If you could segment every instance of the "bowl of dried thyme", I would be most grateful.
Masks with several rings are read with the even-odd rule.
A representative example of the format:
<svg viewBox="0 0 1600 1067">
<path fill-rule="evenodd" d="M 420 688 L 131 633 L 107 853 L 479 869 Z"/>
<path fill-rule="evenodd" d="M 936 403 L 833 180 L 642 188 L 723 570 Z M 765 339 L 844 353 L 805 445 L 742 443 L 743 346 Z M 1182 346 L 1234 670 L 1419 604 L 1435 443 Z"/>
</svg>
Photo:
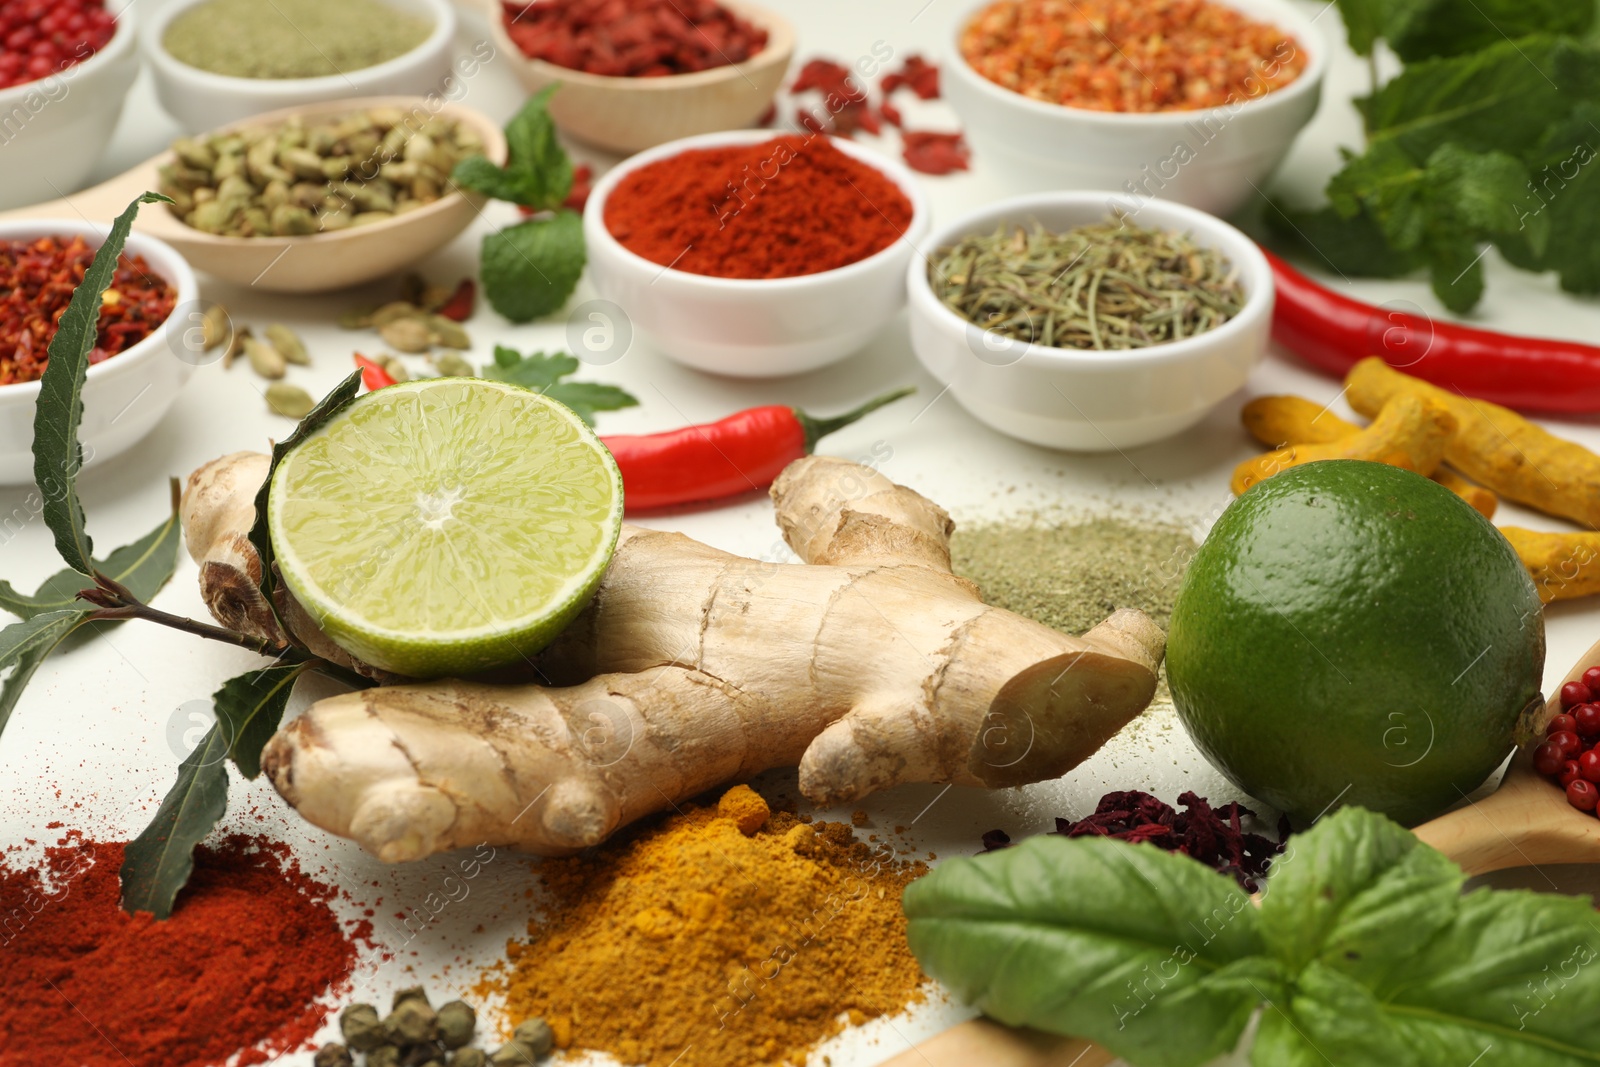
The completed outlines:
<svg viewBox="0 0 1600 1067">
<path fill-rule="evenodd" d="M 1270 267 L 1253 241 L 1224 221 L 1180 204 L 1152 200 L 1131 216 L 1108 210 L 1106 192 L 1060 192 L 1002 201 L 943 226 L 926 244 L 935 251 L 912 264 L 908 277 L 911 341 L 920 361 L 974 417 L 1005 434 L 1048 447 L 1078 451 L 1126 449 L 1170 437 L 1191 427 L 1242 385 L 1267 350 L 1274 296 Z"/>
</svg>

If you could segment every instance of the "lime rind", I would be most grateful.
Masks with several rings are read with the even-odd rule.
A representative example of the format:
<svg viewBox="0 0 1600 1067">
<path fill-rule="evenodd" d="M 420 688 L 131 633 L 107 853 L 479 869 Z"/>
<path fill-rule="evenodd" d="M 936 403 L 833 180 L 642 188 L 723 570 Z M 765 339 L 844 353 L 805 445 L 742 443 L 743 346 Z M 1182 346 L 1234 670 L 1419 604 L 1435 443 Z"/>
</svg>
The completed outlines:
<svg viewBox="0 0 1600 1067">
<path fill-rule="evenodd" d="M 299 445 L 275 470 L 268 508 L 269 527 L 283 581 L 332 640 L 366 662 L 413 678 L 472 673 L 518 662 L 543 648 L 583 609 L 597 588 L 620 535 L 623 503 L 620 472 L 608 450 L 573 412 L 551 399 L 507 383 L 455 378 L 407 382 L 363 396 Z"/>
</svg>

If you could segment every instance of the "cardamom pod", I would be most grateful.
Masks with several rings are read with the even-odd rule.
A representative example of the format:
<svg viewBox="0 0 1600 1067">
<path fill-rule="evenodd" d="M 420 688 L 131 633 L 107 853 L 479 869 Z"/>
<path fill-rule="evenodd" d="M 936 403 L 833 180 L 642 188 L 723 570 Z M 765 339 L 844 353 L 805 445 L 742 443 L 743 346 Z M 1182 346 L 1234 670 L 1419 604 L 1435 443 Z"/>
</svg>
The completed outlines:
<svg viewBox="0 0 1600 1067">
<path fill-rule="evenodd" d="M 424 296 L 427 287 L 425 279 L 417 272 L 411 271 L 402 276 L 399 285 L 399 301 L 426 308 Z"/>
<path fill-rule="evenodd" d="M 426 319 L 429 340 L 433 344 L 455 349 L 470 349 L 472 345 L 470 337 L 464 327 L 452 320 L 440 315 L 434 314 Z"/>
<path fill-rule="evenodd" d="M 247 326 L 234 330 L 232 338 L 224 352 L 222 359 L 222 365 L 225 370 L 230 369 L 236 359 L 244 350 L 244 342 L 251 337 L 251 331 Z"/>
<path fill-rule="evenodd" d="M 270 379 L 280 379 L 285 376 L 287 369 L 287 362 L 281 353 L 264 341 L 248 336 L 244 341 L 244 351 L 253 370 L 262 377 Z"/>
<path fill-rule="evenodd" d="M 378 309 L 369 307 L 344 312 L 339 315 L 337 323 L 342 329 L 365 329 L 374 326 L 374 314 Z"/>
<path fill-rule="evenodd" d="M 305 366 L 311 365 L 311 360 L 303 342 L 293 330 L 283 324 L 272 324 L 266 328 L 265 335 L 268 342 L 291 364 Z"/>
<path fill-rule="evenodd" d="M 428 325 L 419 319 L 407 318 L 385 324 L 379 327 L 379 335 L 389 346 L 406 353 L 419 353 L 427 351 L 431 346 L 432 334 Z"/>
<path fill-rule="evenodd" d="M 478 372 L 471 362 L 458 352 L 445 352 L 436 354 L 431 357 L 432 364 L 440 376 L 476 377 Z"/>
<path fill-rule="evenodd" d="M 372 312 L 370 325 L 380 328 L 390 323 L 407 319 L 417 319 L 422 317 L 425 313 L 408 301 L 398 300 L 383 305 Z"/>
<path fill-rule="evenodd" d="M 395 383 L 410 381 L 410 375 L 407 366 L 397 357 L 391 354 L 383 354 L 378 357 L 377 361 Z"/>
<path fill-rule="evenodd" d="M 277 414 L 297 420 L 305 417 L 315 407 L 315 399 L 301 387 L 284 382 L 273 382 L 266 388 L 265 395 L 269 408 Z"/>
<path fill-rule="evenodd" d="M 225 308 L 219 304 L 211 304 L 203 314 L 201 323 L 202 337 L 202 351 L 209 351 L 230 340 L 231 320 Z"/>
</svg>

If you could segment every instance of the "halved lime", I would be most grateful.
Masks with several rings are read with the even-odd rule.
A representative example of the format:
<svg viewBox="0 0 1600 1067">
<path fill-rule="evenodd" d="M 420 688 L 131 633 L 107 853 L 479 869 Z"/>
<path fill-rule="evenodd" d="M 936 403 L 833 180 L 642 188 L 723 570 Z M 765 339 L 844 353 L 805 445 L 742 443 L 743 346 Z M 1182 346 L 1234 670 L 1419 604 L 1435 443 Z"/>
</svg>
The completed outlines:
<svg viewBox="0 0 1600 1067">
<path fill-rule="evenodd" d="M 615 549 L 623 512 L 623 486 L 615 460 L 593 432 L 565 406 L 518 386 L 475 379 L 437 378 L 399 384 L 365 395 L 352 403 L 283 458 L 273 475 L 268 506 L 269 530 L 279 568 L 290 590 L 335 643 L 368 663 L 414 678 L 465 674 L 518 662 L 546 646 L 591 598 Z"/>
</svg>

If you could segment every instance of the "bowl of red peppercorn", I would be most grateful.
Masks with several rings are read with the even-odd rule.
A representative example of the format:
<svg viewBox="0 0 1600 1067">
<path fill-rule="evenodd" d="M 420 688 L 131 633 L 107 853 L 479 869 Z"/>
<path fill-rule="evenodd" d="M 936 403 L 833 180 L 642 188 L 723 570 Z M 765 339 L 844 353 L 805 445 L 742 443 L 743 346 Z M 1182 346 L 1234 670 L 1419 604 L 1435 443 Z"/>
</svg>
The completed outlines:
<svg viewBox="0 0 1600 1067">
<path fill-rule="evenodd" d="M 199 359 L 186 345 L 174 310 L 196 306 L 198 286 L 187 262 L 168 244 L 136 231 L 130 234 L 109 288 L 105 291 L 82 394 L 83 415 L 79 433 L 86 466 L 95 465 L 130 448 L 161 421 Z M 24 485 L 34 482 L 32 447 L 35 406 L 56 325 L 110 227 L 77 220 L 29 220 L 0 222 L 0 485 Z"/>
<path fill-rule="evenodd" d="M 1327 57 L 1322 37 L 1310 19 L 1285 0 L 983 0 L 959 17 L 949 47 L 944 93 L 960 117 L 978 158 L 994 161 L 993 174 L 1015 194 L 1104 188 L 1112 205 L 1130 213 L 1154 198 L 1175 201 L 1223 216 L 1237 209 L 1264 183 L 1317 110 Z"/>
<path fill-rule="evenodd" d="M 775 13 L 740 0 L 504 0 L 490 16 L 496 42 L 530 92 L 561 84 L 548 106 L 554 121 L 570 136 L 615 152 L 632 153 L 693 135 L 749 127 L 771 106 L 793 55 L 795 32 L 788 22 Z"/>
<path fill-rule="evenodd" d="M 0 210 L 50 200 L 79 188 L 92 171 L 121 114 L 124 99 L 139 71 L 134 14 L 130 4 L 113 14 L 101 0 L 8 0 L 0 3 L 0 174 Z"/>
<path fill-rule="evenodd" d="M 600 297 L 613 303 L 658 351 L 687 366 L 732 377 L 760 378 L 802 373 L 843 359 L 867 345 L 905 305 L 905 273 L 929 224 L 929 212 L 917 181 L 904 166 L 846 139 L 745 129 L 689 138 L 640 153 L 617 166 L 597 183 L 585 206 L 584 223 L 591 279 Z"/>
</svg>

